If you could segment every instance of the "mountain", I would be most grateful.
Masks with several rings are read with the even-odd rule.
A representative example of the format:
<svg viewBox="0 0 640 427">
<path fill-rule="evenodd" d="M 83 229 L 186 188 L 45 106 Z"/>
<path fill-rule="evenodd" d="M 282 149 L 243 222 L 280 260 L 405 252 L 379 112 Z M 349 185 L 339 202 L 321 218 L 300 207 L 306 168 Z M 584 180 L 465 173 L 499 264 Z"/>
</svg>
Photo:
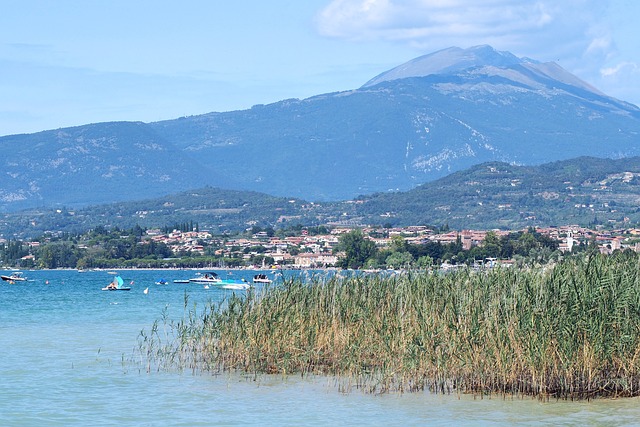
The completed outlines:
<svg viewBox="0 0 640 427">
<path fill-rule="evenodd" d="M 415 77 L 426 77 L 432 75 L 463 74 L 481 76 L 499 76 L 522 84 L 532 89 L 536 88 L 544 89 L 547 84 L 557 82 L 593 93 L 599 96 L 606 96 L 590 85 L 571 74 L 553 62 L 543 63 L 527 58 L 519 58 L 509 52 L 498 51 L 487 45 L 483 45 L 465 49 L 453 47 L 430 54 L 422 56 L 381 74 L 366 83 L 363 87 L 374 86 L 383 82 Z"/>
<path fill-rule="evenodd" d="M 503 161 L 516 164 L 534 164 L 586 155 L 602 157 L 622 157 L 640 154 L 640 110 L 633 105 L 607 97 L 553 63 L 542 64 L 482 46 L 465 50 L 453 48 L 417 59 L 377 77 L 357 90 L 322 95 L 303 100 L 290 100 L 237 112 L 201 116 L 153 124 L 155 130 L 180 144 L 183 149 L 220 159 L 238 168 L 248 159 L 252 168 L 237 179 L 240 187 L 280 195 L 289 195 L 316 200 L 344 199 L 377 191 L 403 190 L 485 161 Z M 186 121 L 193 126 L 190 133 L 184 133 Z"/>
<path fill-rule="evenodd" d="M 150 199 L 94 206 L 75 210 L 61 209 L 35 210 L 0 214 L 0 237 L 7 238 L 37 237 L 47 231 L 81 233 L 98 225 L 131 228 L 137 225 L 153 228 L 193 222 L 214 233 L 239 232 L 255 226 L 263 228 L 327 225 L 383 225 L 402 226 L 417 225 L 448 226 L 454 229 L 521 229 L 531 226 L 545 226 L 575 224 L 583 226 L 607 225 L 613 227 L 632 227 L 640 222 L 640 158 L 608 159 L 583 157 L 535 166 L 518 166 L 501 162 L 484 163 L 419 186 L 407 192 L 379 193 L 348 201 L 315 203 L 293 198 L 275 197 L 260 193 L 226 190 L 208 187 Z"/>
<path fill-rule="evenodd" d="M 0 139 L 1 165 L 4 173 L 0 184 L 0 199 L 5 208 L 21 209 L 37 206 L 81 206 L 108 201 L 140 199 L 151 194 L 157 195 L 183 188 L 194 188 L 202 185 L 202 181 L 210 178 L 215 172 L 192 169 L 190 157 L 155 133 L 146 123 L 116 122 L 95 124 L 42 132 L 36 134 L 7 136 Z M 213 175 L 223 185 L 223 180 Z"/>
<path fill-rule="evenodd" d="M 292 197 L 316 201 L 342 200 L 377 192 L 404 191 L 481 163 L 497 161 L 515 165 L 534 165 L 582 156 L 621 158 L 640 155 L 640 108 L 607 96 L 553 63 L 541 63 L 483 46 L 466 49 L 450 48 L 416 59 L 376 77 L 358 89 L 320 95 L 303 100 L 293 99 L 240 111 L 207 114 L 152 123 L 106 123 L 0 138 L 0 165 L 5 173 L 0 181 L 0 210 L 8 211 L 35 206 L 65 206 L 72 207 L 161 196 L 204 186 L 256 191 L 280 197 Z"/>
</svg>

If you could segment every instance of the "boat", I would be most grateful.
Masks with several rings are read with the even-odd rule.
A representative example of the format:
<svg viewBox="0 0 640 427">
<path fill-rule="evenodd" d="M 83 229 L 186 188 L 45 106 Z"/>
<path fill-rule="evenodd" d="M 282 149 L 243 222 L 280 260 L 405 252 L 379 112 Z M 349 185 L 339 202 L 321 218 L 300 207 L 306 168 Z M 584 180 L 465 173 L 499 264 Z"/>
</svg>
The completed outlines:
<svg viewBox="0 0 640 427">
<path fill-rule="evenodd" d="M 179 284 L 183 284 L 188 283 L 191 281 L 188 279 L 175 279 L 174 278 L 173 283 Z"/>
<path fill-rule="evenodd" d="M 27 279 L 28 278 L 24 277 L 22 272 L 14 272 L 9 275 L 4 275 L 0 276 L 0 277 L 3 281 L 7 281 L 12 283 L 18 281 L 26 281 Z"/>
<path fill-rule="evenodd" d="M 107 285 L 107 286 L 102 288 L 103 291 L 130 291 L 131 289 L 132 288 L 123 286 L 124 282 L 122 278 L 120 276 L 116 276 L 112 282 Z"/>
<path fill-rule="evenodd" d="M 256 274 L 253 278 L 253 282 L 254 284 L 259 283 L 267 284 L 272 283 L 272 280 L 268 278 L 269 277 L 265 274 Z"/>
<path fill-rule="evenodd" d="M 158 280 L 154 283 L 157 285 L 167 285 L 169 283 L 166 279 L 162 278 Z"/>
<path fill-rule="evenodd" d="M 221 281 L 217 273 L 213 272 L 207 272 L 203 274 L 198 273 L 194 278 L 189 279 L 189 282 L 195 283 L 216 284 L 220 283 Z"/>
</svg>

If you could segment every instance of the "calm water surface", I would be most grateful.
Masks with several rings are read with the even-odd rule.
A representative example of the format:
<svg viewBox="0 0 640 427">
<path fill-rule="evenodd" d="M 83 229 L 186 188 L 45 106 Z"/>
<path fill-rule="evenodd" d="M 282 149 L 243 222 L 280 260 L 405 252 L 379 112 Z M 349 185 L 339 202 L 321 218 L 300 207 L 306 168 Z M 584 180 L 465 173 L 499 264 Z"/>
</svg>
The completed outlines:
<svg viewBox="0 0 640 427">
<path fill-rule="evenodd" d="M 221 299 L 231 291 L 186 284 L 154 285 L 157 279 L 187 279 L 196 273 L 192 271 L 120 271 L 120 275 L 133 289 L 128 292 L 104 292 L 100 289 L 114 278 L 106 272 L 46 271 L 26 271 L 29 282 L 12 284 L 0 281 L 0 426 L 59 425 L 283 425 L 287 426 L 314 425 L 492 425 L 580 425 L 585 426 L 640 425 L 640 399 L 631 399 L 541 403 L 536 400 L 474 399 L 470 397 L 432 395 L 428 393 L 374 396 L 355 392 L 342 395 L 330 380 L 307 381 L 296 378 L 264 378 L 253 381 L 237 376 L 164 372 L 147 374 L 130 362 L 140 330 L 147 329 L 166 312 L 171 319 L 179 319 L 184 311 L 185 291 L 188 295 L 188 307 L 203 307 L 207 301 Z M 232 277 L 250 280 L 255 272 L 234 272 Z"/>
</svg>

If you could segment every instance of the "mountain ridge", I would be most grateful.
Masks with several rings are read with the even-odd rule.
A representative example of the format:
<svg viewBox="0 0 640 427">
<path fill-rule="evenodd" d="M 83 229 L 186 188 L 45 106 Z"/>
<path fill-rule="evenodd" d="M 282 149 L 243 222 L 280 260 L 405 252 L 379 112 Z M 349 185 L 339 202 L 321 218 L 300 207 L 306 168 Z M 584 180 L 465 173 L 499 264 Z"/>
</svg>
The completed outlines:
<svg viewBox="0 0 640 427">
<path fill-rule="evenodd" d="M 609 223 L 619 227 L 637 224 L 640 220 L 640 157 L 617 159 L 604 159 L 584 156 L 572 159 L 552 162 L 534 166 L 519 166 L 501 162 L 490 162 L 477 165 L 432 182 L 424 184 L 404 193 L 390 194 L 383 193 L 362 197 L 358 215 L 363 216 L 384 211 L 388 218 L 398 218 L 403 224 L 422 223 L 448 224 L 454 228 L 515 229 L 530 226 L 544 226 L 578 224 L 583 226 Z"/>
<path fill-rule="evenodd" d="M 613 158 L 640 156 L 640 108 L 602 95 L 552 63 L 546 64 L 501 53 L 486 45 L 475 49 L 455 49 L 457 56 L 485 55 L 482 61 L 443 64 L 455 71 L 423 76 L 404 76 L 351 90 L 317 95 L 303 100 L 291 99 L 232 112 L 212 113 L 151 123 L 129 122 L 102 123 L 0 138 L 0 212 L 39 206 L 74 207 L 157 196 L 204 186 L 261 192 L 280 197 L 294 197 L 315 201 L 346 200 L 360 195 L 388 191 L 405 191 L 479 163 L 497 161 L 523 165 L 538 164 L 586 155 Z"/>
<path fill-rule="evenodd" d="M 198 223 L 199 227 L 217 234 L 241 232 L 252 227 L 270 228 L 325 225 L 350 227 L 372 225 L 406 226 L 424 225 L 457 229 L 496 229 L 515 230 L 539 226 L 570 225 L 627 228 L 638 226 L 640 218 L 640 157 L 620 159 L 600 159 L 589 156 L 534 166 L 519 166 L 501 162 L 488 162 L 460 171 L 405 192 L 373 194 L 339 202 L 311 202 L 291 197 L 274 197 L 262 193 L 220 189 L 208 187 L 189 190 L 156 198 L 94 206 L 78 209 L 37 210 L 0 214 L 0 237 L 9 238 L 36 237 L 48 231 L 80 233 L 97 226 L 128 228 L 138 225 L 151 228 L 191 222 Z"/>
</svg>

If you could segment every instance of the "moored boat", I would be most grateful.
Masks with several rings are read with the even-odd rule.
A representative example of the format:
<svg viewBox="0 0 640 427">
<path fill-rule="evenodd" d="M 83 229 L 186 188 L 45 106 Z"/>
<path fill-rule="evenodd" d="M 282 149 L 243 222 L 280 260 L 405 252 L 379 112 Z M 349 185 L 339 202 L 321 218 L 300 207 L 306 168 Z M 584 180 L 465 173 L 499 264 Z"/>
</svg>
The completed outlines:
<svg viewBox="0 0 640 427">
<path fill-rule="evenodd" d="M 272 282 L 272 280 L 268 278 L 269 277 L 265 274 L 256 274 L 253 278 L 253 283 L 260 283 L 267 284 Z"/>
<path fill-rule="evenodd" d="M 107 286 L 102 288 L 103 291 L 128 291 L 132 289 L 130 287 L 126 287 L 125 288 L 123 279 L 119 276 L 116 276 L 112 282 L 107 285 Z"/>
<path fill-rule="evenodd" d="M 216 284 L 221 282 L 221 280 L 216 272 L 207 272 L 203 274 L 199 273 L 193 278 L 189 279 L 189 282 L 197 283 L 212 284 Z"/>
</svg>

